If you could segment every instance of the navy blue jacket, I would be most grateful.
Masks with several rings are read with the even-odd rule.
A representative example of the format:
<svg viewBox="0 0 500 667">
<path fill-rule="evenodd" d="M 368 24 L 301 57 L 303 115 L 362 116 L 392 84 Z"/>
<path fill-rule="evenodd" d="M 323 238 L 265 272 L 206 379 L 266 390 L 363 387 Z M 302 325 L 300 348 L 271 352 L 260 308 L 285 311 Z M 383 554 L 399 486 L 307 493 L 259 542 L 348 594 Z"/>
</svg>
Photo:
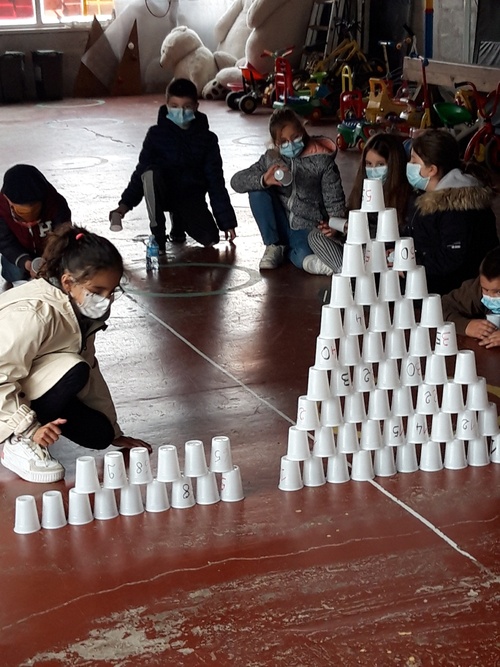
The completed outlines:
<svg viewBox="0 0 500 667">
<path fill-rule="evenodd" d="M 143 196 L 142 174 L 150 168 L 162 169 L 169 186 L 169 197 L 178 199 L 181 206 L 183 200 L 204 199 L 208 193 L 213 214 L 218 227 L 223 231 L 236 228 L 237 221 L 225 184 L 221 157 L 217 136 L 209 130 L 208 121 L 205 114 L 196 111 L 196 118 L 187 129 L 182 129 L 167 118 L 167 107 L 163 104 L 159 110 L 157 124 L 149 128 L 145 138 L 136 168 L 127 187 L 122 194 L 120 202 L 124 204 L 130 209 L 138 205 Z"/>
</svg>

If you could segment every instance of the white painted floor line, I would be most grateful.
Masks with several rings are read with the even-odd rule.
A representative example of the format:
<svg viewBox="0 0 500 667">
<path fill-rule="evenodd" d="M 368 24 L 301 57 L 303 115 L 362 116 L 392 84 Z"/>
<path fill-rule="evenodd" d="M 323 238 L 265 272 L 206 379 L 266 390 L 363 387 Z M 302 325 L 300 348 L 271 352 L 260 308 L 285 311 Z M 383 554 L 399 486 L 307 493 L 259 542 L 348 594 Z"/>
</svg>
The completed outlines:
<svg viewBox="0 0 500 667">
<path fill-rule="evenodd" d="M 296 423 L 293 420 L 259 395 L 230 372 L 205 354 L 178 332 L 130 295 L 126 295 L 132 300 L 152 318 L 209 363 L 232 380 L 255 398 L 292 425 Z M 376 489 L 398 505 L 432 531 L 437 536 L 463 557 L 467 558 L 482 570 L 492 575 L 476 558 L 466 551 L 460 548 L 459 545 L 423 516 L 402 501 L 385 489 L 375 481 L 371 480 L 370 482 Z"/>
</svg>

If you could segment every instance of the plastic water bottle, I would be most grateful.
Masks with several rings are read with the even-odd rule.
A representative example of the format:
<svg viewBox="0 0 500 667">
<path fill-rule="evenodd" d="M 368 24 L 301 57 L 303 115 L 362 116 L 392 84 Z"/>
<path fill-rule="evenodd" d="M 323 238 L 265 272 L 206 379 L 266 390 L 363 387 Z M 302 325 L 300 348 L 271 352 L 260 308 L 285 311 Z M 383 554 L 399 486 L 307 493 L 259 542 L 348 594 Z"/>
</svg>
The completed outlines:
<svg viewBox="0 0 500 667">
<path fill-rule="evenodd" d="M 159 271 L 159 247 L 155 238 L 152 234 L 149 238 L 146 249 L 146 271 Z"/>
</svg>

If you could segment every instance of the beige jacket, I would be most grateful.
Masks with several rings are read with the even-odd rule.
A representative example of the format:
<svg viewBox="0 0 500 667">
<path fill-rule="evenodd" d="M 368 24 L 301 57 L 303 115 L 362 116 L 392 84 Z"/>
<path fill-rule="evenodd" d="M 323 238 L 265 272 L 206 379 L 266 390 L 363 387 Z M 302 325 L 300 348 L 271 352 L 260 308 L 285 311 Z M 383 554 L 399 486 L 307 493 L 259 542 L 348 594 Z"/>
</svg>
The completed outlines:
<svg viewBox="0 0 500 667">
<path fill-rule="evenodd" d="M 91 369 L 88 383 L 77 397 L 85 404 L 105 414 L 113 425 L 116 438 L 123 433 L 116 422 L 116 413 L 109 390 L 100 372 L 94 348 L 95 329 L 102 327 L 102 321 L 96 321 L 96 327 L 89 335 L 82 350 L 82 335 L 78 321 L 68 297 L 64 292 L 42 279 L 36 279 L 0 295 L 0 443 L 13 434 L 32 433 L 39 425 L 35 412 L 29 408 L 31 401 L 40 397 L 56 384 L 66 372 L 83 360 L 88 363 Z"/>
</svg>

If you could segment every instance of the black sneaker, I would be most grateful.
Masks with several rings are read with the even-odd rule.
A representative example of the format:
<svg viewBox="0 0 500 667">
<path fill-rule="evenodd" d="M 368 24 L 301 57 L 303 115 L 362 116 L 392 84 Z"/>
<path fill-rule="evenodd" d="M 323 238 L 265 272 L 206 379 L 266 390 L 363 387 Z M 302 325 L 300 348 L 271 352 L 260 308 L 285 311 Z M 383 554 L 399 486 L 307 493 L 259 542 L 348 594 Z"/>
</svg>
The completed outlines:
<svg viewBox="0 0 500 667">
<path fill-rule="evenodd" d="M 171 232 L 168 237 L 171 243 L 180 244 L 182 244 L 186 242 L 186 234 L 183 232 Z"/>
</svg>

